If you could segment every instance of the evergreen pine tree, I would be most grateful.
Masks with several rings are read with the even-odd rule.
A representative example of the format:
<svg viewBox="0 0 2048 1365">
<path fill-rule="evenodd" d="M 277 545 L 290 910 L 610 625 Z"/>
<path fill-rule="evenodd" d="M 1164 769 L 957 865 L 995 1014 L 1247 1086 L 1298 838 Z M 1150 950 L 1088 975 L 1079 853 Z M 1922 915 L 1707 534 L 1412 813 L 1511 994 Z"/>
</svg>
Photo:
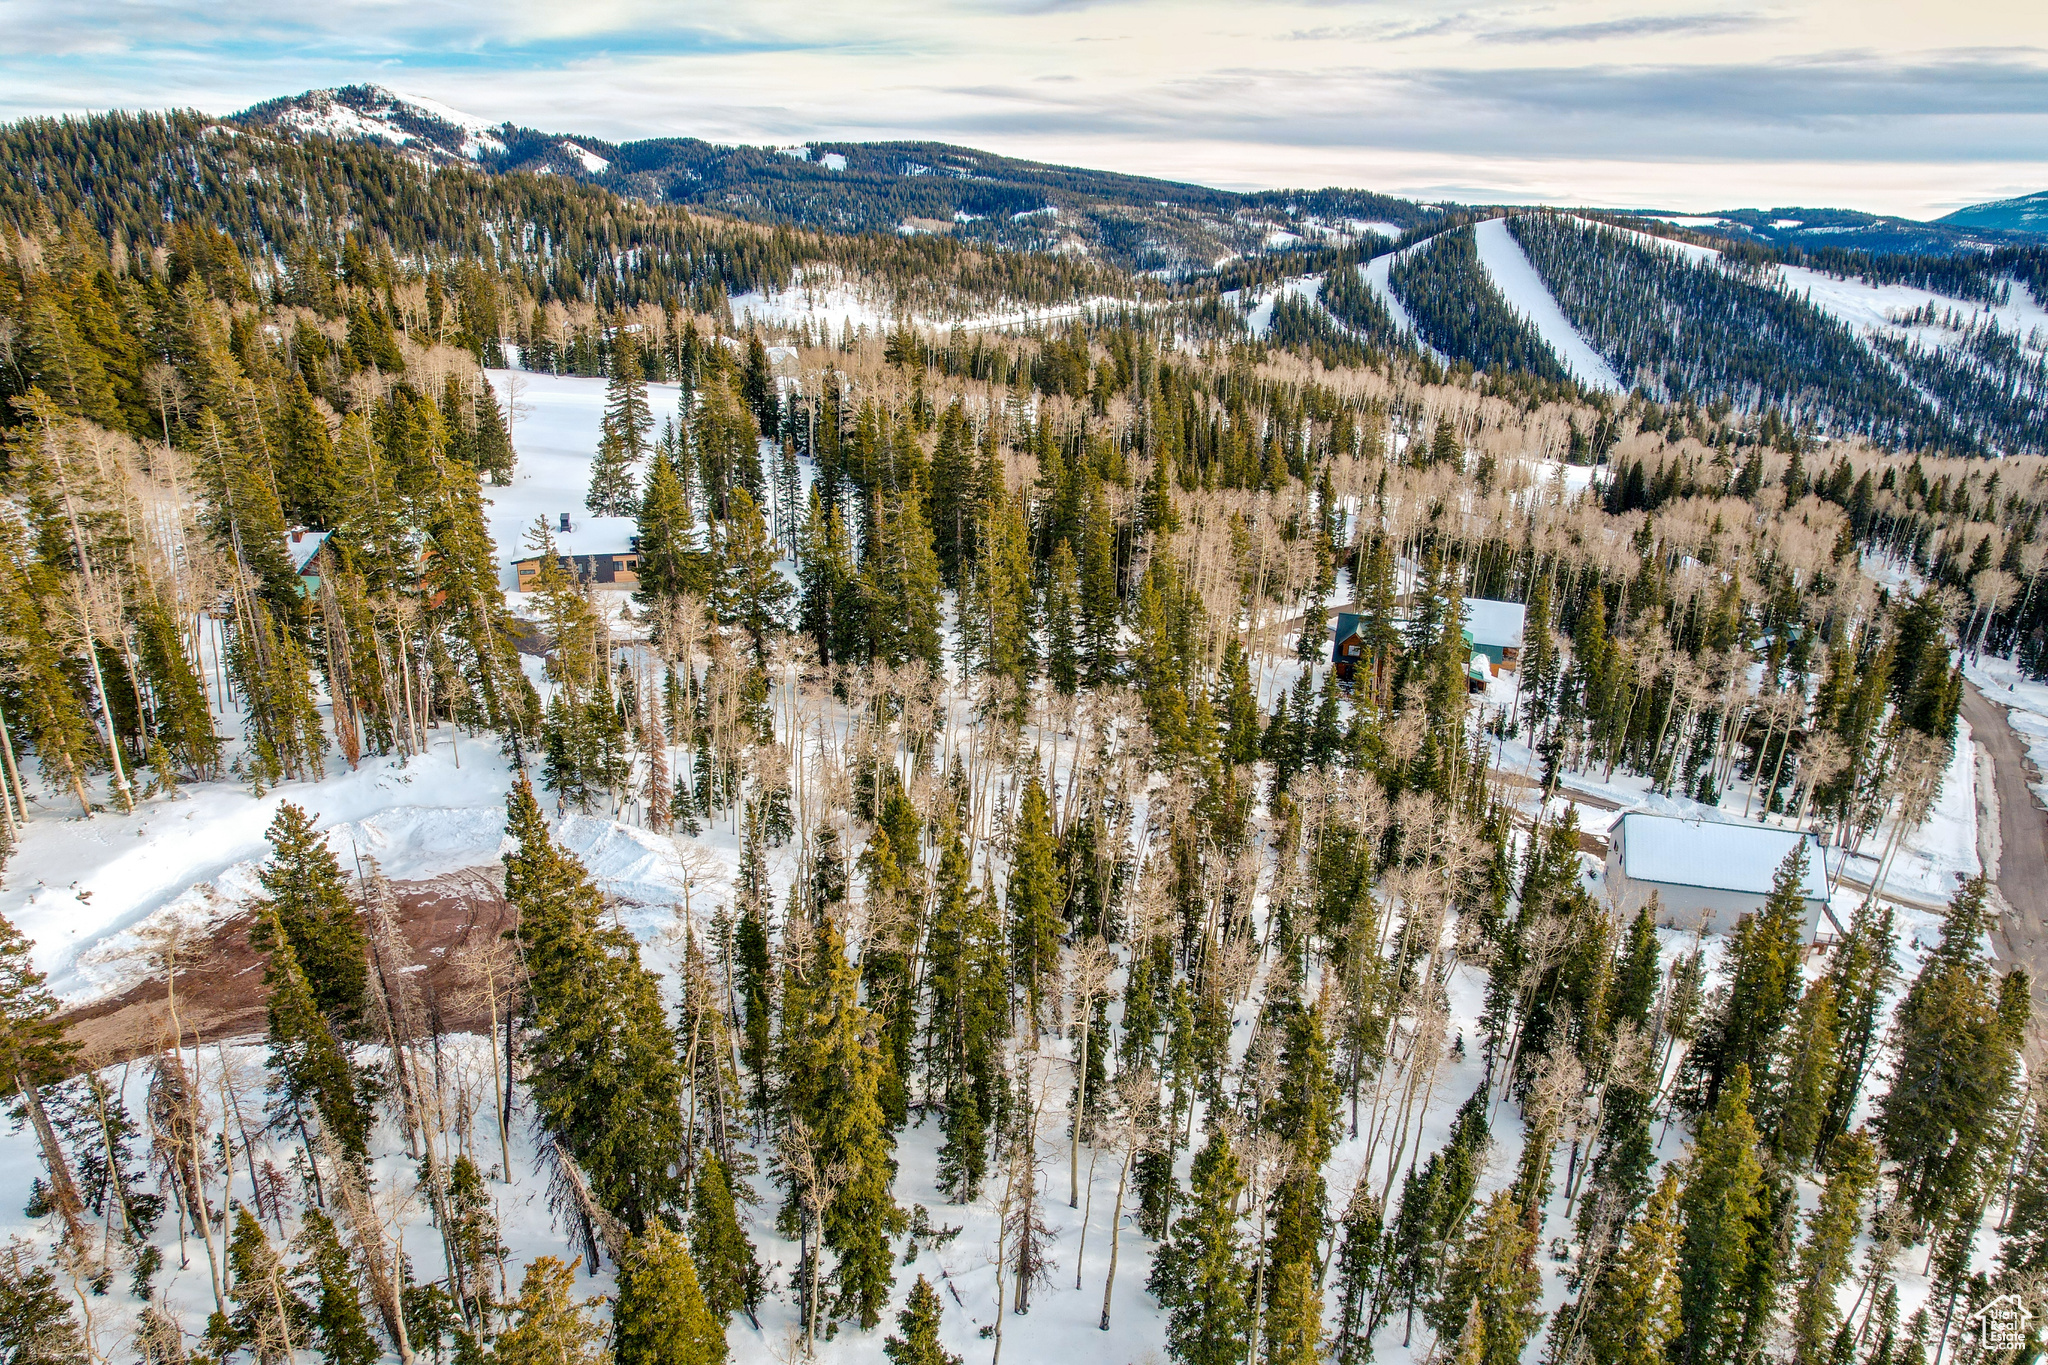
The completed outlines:
<svg viewBox="0 0 2048 1365">
<path fill-rule="evenodd" d="M 1248 1280 L 1236 1223 L 1236 1205 L 1243 1188 L 1235 1155 L 1226 1133 L 1220 1127 L 1213 1129 L 1191 1168 L 1188 1212 L 1175 1223 L 1171 1236 L 1157 1251 L 1147 1287 L 1168 1314 L 1166 1337 L 1169 1354 L 1183 1365 L 1236 1365 L 1242 1361 L 1249 1324 Z"/>
<path fill-rule="evenodd" d="M 1114 548 L 1114 530 L 1099 482 L 1091 481 L 1078 559 L 1080 580 L 1080 636 L 1084 679 L 1090 687 L 1103 685 L 1114 678 L 1118 661 L 1118 630 L 1121 617 Z"/>
<path fill-rule="evenodd" d="M 573 1295 L 576 1265 L 551 1256 L 538 1256 L 526 1266 L 519 1295 L 508 1305 L 514 1315 L 513 1324 L 496 1339 L 492 1350 L 498 1365 L 603 1365 L 607 1355 L 603 1348 L 606 1330 L 593 1311 L 602 1301 L 601 1297 L 578 1302 Z"/>
<path fill-rule="evenodd" d="M 284 1264 L 259 1223 L 247 1207 L 237 1207 L 228 1246 L 230 1301 L 235 1305 L 227 1320 L 228 1331 L 222 1344 L 230 1349 L 244 1349 L 261 1365 L 272 1365 L 292 1358 L 296 1346 L 304 1342 L 307 1308 L 289 1287 Z"/>
<path fill-rule="evenodd" d="M 758 1329 L 755 1311 L 763 1291 L 763 1274 L 752 1245 L 739 1223 L 732 1180 L 726 1164 L 715 1155 L 707 1155 L 698 1171 L 691 1195 L 690 1249 L 704 1301 L 722 1331 L 735 1312 L 745 1312 Z"/>
<path fill-rule="evenodd" d="M 1486 1365 L 1516 1365 L 1526 1344 L 1540 1327 L 1544 1316 L 1536 1307 L 1542 1292 L 1541 1275 L 1535 1264 L 1536 1233 L 1529 1218 L 1506 1190 L 1491 1196 L 1458 1246 L 1445 1274 L 1444 1295 L 1431 1316 L 1442 1338 L 1459 1329 L 1475 1310 L 1484 1335 L 1479 1358 Z"/>
<path fill-rule="evenodd" d="M 591 464 L 591 480 L 585 507 L 600 516 L 633 516 L 637 467 L 646 454 L 653 421 L 637 345 L 622 333 L 615 338 L 598 449 Z"/>
<path fill-rule="evenodd" d="M 1625 1244 L 1587 1290 L 1590 1298 L 1580 1335 L 1590 1360 L 1601 1365 L 1664 1365 L 1669 1345 L 1680 1329 L 1679 1255 L 1682 1235 L 1678 1212 L 1680 1182 L 1677 1167 L 1668 1166 L 1642 1218 L 1628 1229 Z"/>
<path fill-rule="evenodd" d="M 1959 888 L 1952 898 L 1940 940 L 1895 1010 L 1896 1059 L 1890 1088 L 1879 1101 L 1873 1129 L 1886 1157 L 1893 1163 L 1901 1197 L 1916 1219 L 1927 1224 L 1975 1197 L 1981 1163 L 1998 1139 L 2017 1074 L 2017 1049 L 2025 1022 L 2026 975 L 2015 968 L 2000 989 L 1984 953 L 1986 880 L 1980 875 Z"/>
<path fill-rule="evenodd" d="M 0 1255 L 0 1358 L 12 1365 L 85 1365 L 89 1358 L 84 1337 L 71 1310 L 71 1300 L 49 1268 L 33 1263 L 27 1243 L 15 1239 Z"/>
<path fill-rule="evenodd" d="M 979 490 L 975 487 L 974 450 L 962 403 L 956 399 L 943 415 L 932 459 L 929 520 L 933 533 L 934 547 L 946 587 L 960 587 L 964 568 L 975 552 L 974 532 L 978 516 Z"/>
<path fill-rule="evenodd" d="M 637 510 L 638 602 L 651 607 L 674 601 L 687 594 L 703 597 L 709 585 L 709 567 L 696 543 L 693 512 L 669 442 L 665 441 L 656 448 Z"/>
<path fill-rule="evenodd" d="M 1799 1250 L 1797 1299 L 1792 1321 L 1793 1365 L 1828 1365 L 1831 1343 L 1841 1319 L 1837 1292 L 1849 1270 L 1859 1226 L 1861 1204 L 1876 1183 L 1878 1173 L 1874 1146 L 1860 1131 L 1843 1135 L 1831 1149 L 1828 1178 L 1818 1206 L 1808 1215 L 1807 1239 Z"/>
<path fill-rule="evenodd" d="M 901 1336 L 892 1334 L 884 1341 L 883 1352 L 891 1365 L 961 1365 L 961 1357 L 945 1351 L 939 1337 L 943 1308 L 936 1291 L 925 1276 L 919 1275 L 905 1307 L 898 1315 L 898 1326 Z"/>
<path fill-rule="evenodd" d="M 580 1164 L 599 1203 L 636 1233 L 681 1203 L 675 1153 L 683 1147 L 680 1065 L 655 976 L 640 964 L 637 944 L 625 930 L 605 923 L 603 901 L 580 862 L 554 843 L 529 785 L 521 781 L 508 796 L 507 834 L 518 847 L 505 854 L 507 898 L 519 913 L 518 931 L 527 970 L 526 1016 L 533 1030 L 526 1051 L 530 1090 L 540 1124 Z"/>
<path fill-rule="evenodd" d="M 42 1098 L 42 1088 L 57 1083 L 70 1069 L 76 1048 L 57 1019 L 57 1000 L 47 987 L 44 975 L 33 967 L 31 941 L 6 918 L 0 915 L 0 1094 L 18 1098 L 35 1128 L 58 1213 L 65 1219 L 67 1234 L 82 1253 L 89 1235 L 84 1219 L 84 1209 L 65 1154 Z"/>
<path fill-rule="evenodd" d="M 1775 1111 L 1768 1126 L 1772 1155 L 1791 1171 L 1803 1170 L 1814 1158 L 1828 1103 L 1835 1088 L 1840 1042 L 1833 981 L 1824 977 L 1807 988 L 1786 1039 L 1780 1064 Z"/>
<path fill-rule="evenodd" d="M 713 588 L 712 604 L 720 621 L 741 627 L 752 641 L 756 660 L 765 659 L 769 634 L 785 628 L 784 614 L 793 590 L 776 566 L 773 547 L 754 497 L 744 488 L 733 490 L 728 516 L 720 528 L 718 554 L 723 569 Z"/>
<path fill-rule="evenodd" d="M 620 1365 L 723 1365 L 728 1348 L 723 1327 L 702 1294 L 692 1257 L 682 1238 L 658 1221 L 632 1240 L 620 1269 L 618 1298 L 614 1312 L 613 1353 Z"/>
<path fill-rule="evenodd" d="M 1382 1261 L 1383 1206 L 1371 1188 L 1371 1180 L 1360 1175 L 1341 1221 L 1342 1239 L 1336 1251 L 1338 1314 L 1332 1333 L 1332 1354 L 1339 1365 L 1368 1365 L 1373 1349 L 1369 1332 L 1372 1323 L 1371 1304 L 1378 1290 Z"/>
<path fill-rule="evenodd" d="M 374 1115 L 364 1084 L 318 1006 L 297 958 L 292 943 L 273 915 L 271 920 L 268 1011 L 270 1046 L 269 1067 L 280 1096 L 282 1110 L 299 1116 L 311 1104 L 342 1156 L 359 1164 L 367 1160 L 367 1146 Z"/>
<path fill-rule="evenodd" d="M 257 875 L 265 895 L 250 904 L 257 921 L 250 938 L 259 951 L 271 947 L 272 925 L 288 942 L 319 1009 L 338 1034 L 346 1038 L 360 1031 L 368 982 L 367 939 L 335 856 L 305 810 L 286 801 L 266 832 L 272 853 Z"/>
<path fill-rule="evenodd" d="M 1076 631 L 1079 578 L 1071 547 L 1065 540 L 1055 546 L 1047 571 L 1043 617 L 1046 624 L 1046 669 L 1048 678 L 1060 693 L 1072 694 L 1079 685 L 1080 665 Z"/>
<path fill-rule="evenodd" d="M 1798 1008 L 1803 950 L 1804 882 L 1808 864 L 1807 841 L 1798 842 L 1774 874 L 1773 888 L 1760 912 L 1739 922 L 1728 955 L 1729 992 L 1686 1059 L 1689 1098 L 1698 1113 L 1714 1108 L 1726 1078 L 1738 1065 L 1755 1074 L 1768 1074 L 1781 1034 Z"/>
<path fill-rule="evenodd" d="M 1059 961 L 1060 906 L 1064 898 L 1048 797 L 1035 770 L 1025 785 L 1020 814 L 1014 833 L 1007 893 L 1011 926 L 1011 955 L 1013 976 L 1024 988 L 1026 1016 L 1034 1033 L 1044 1025 L 1046 1004 L 1054 990 Z"/>
<path fill-rule="evenodd" d="M 1756 1152 L 1758 1134 L 1747 1107 L 1750 1092 L 1747 1066 L 1738 1063 L 1726 1076 L 1714 1109 L 1702 1117 L 1687 1167 L 1680 1205 L 1683 1233 L 1680 1266 L 1681 1331 L 1671 1344 L 1672 1365 L 1715 1365 L 1735 1358 L 1743 1327 L 1742 1291 L 1751 1269 L 1753 1226 L 1762 1209 L 1764 1172 Z"/>
<path fill-rule="evenodd" d="M 1225 733 L 1223 753 L 1228 762 L 1242 766 L 1258 762 L 1263 734 L 1257 700 L 1251 684 L 1249 662 L 1241 642 L 1234 635 L 1226 641 L 1219 683 L 1219 695 L 1215 707 Z"/>
</svg>

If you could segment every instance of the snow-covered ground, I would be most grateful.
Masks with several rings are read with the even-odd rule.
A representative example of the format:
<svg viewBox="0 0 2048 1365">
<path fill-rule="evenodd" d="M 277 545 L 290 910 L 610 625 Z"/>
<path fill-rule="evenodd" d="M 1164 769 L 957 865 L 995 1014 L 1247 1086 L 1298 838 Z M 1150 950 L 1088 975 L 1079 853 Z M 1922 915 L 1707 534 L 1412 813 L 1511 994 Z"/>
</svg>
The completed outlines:
<svg viewBox="0 0 2048 1365">
<path fill-rule="evenodd" d="M 1505 218 L 1492 218 L 1475 226 L 1478 259 L 1512 310 L 1530 324 L 1570 373 L 1583 384 L 1610 392 L 1621 392 L 1624 388 L 1605 359 L 1576 331 L 1514 237 Z"/>
<path fill-rule="evenodd" d="M 1894 283 L 1873 284 L 1856 278 L 1841 278 L 1803 267 L 1784 265 L 1776 267 L 1780 279 L 1790 292 L 1810 299 L 1815 306 L 1859 332 L 1887 331 L 1897 335 L 1931 342 L 1954 334 L 1939 328 L 1906 328 L 1892 321 L 1896 315 L 1931 307 L 1939 311 L 1953 310 L 1962 320 L 1988 319 L 2024 340 L 2037 332 L 2048 339 L 2048 311 L 2023 283 L 2013 282 L 2006 302 L 1995 304 L 1962 299 L 1910 285 Z"/>
<path fill-rule="evenodd" d="M 1130 300 L 1101 295 L 1056 305 L 1015 305 L 957 311 L 913 311 L 905 315 L 874 297 L 870 291 L 856 289 L 839 280 L 799 280 L 786 289 L 749 291 L 732 297 L 729 304 L 736 320 L 751 320 L 774 327 L 828 326 L 836 333 L 851 329 L 880 333 L 898 322 L 907 321 L 928 329 L 973 331 L 1024 327 L 1068 321 L 1102 309 L 1131 305 Z"/>
<path fill-rule="evenodd" d="M 599 441 L 605 405 L 606 380 L 493 369 L 486 372 L 501 405 L 511 404 L 511 434 L 516 456 L 514 476 L 507 487 L 483 486 L 487 523 L 501 567 L 501 584 L 509 591 L 516 583 L 508 565 L 529 553 L 528 536 L 537 518 L 545 519 L 561 554 L 624 553 L 638 527 L 632 518 L 595 516 L 585 509 L 590 463 Z M 648 395 L 658 434 L 662 421 L 678 413 L 681 391 L 675 384 L 649 384 Z M 572 531 L 560 531 L 561 514 L 569 513 Z"/>
<path fill-rule="evenodd" d="M 1644 245 L 1672 250 L 1697 262 L 1717 262 L 1721 256 L 1720 251 L 1711 247 L 1665 237 L 1605 222 L 1576 218 L 1573 220 L 1587 226 L 1605 229 L 1633 239 Z M 1693 224 L 1682 218 L 1667 218 L 1662 220 L 1683 225 L 1703 225 L 1720 220 L 1705 220 L 1699 224 Z"/>
</svg>

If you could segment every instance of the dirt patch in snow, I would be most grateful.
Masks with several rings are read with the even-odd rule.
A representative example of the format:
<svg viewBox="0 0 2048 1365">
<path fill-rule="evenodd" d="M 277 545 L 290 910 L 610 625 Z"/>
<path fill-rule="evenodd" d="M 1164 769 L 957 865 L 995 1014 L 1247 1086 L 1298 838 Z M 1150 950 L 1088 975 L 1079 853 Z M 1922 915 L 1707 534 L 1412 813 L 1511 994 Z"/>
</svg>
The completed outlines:
<svg viewBox="0 0 2048 1365">
<path fill-rule="evenodd" d="M 445 1032 L 478 1031 L 489 1027 L 488 1005 L 470 997 L 452 957 L 465 944 L 493 939 L 513 927 L 514 913 L 502 893 L 502 868 L 480 866 L 420 881 L 392 881 L 402 932 L 411 951 L 415 973 L 429 1017 Z M 193 943 L 171 982 L 187 1046 L 260 1038 L 266 1030 L 264 972 L 266 957 L 249 946 L 252 915 L 238 914 L 213 924 L 209 936 Z M 85 1061 L 102 1066 L 155 1052 L 171 1039 L 170 1007 L 161 973 L 62 1016 L 70 1036 L 80 1044 Z"/>
</svg>

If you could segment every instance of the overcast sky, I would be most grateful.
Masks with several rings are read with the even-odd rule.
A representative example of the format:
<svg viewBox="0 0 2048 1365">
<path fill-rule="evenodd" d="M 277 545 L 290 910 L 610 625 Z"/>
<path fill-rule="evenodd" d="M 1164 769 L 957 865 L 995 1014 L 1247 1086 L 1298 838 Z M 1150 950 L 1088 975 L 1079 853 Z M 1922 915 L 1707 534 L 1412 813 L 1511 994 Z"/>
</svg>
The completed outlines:
<svg viewBox="0 0 2048 1365">
<path fill-rule="evenodd" d="M 1812 0 L 1731 8 L 1602 0 L 1481 8 L 1419 0 L 1372 3 L 1188 3 L 1184 0 L 989 0 L 960 4 L 664 0 L 214 0 L 0 0 L 0 116 L 179 105 L 220 113 L 312 87 L 374 81 L 494 120 L 616 139 L 667 134 L 752 142 L 919 137 L 957 142 L 1020 156 L 1247 188 L 1347 185 L 1430 198 L 1653 206 L 1675 209 L 1834 205 L 1930 217 L 1968 203 L 2048 188 L 2048 4 L 2040 0 Z"/>
</svg>

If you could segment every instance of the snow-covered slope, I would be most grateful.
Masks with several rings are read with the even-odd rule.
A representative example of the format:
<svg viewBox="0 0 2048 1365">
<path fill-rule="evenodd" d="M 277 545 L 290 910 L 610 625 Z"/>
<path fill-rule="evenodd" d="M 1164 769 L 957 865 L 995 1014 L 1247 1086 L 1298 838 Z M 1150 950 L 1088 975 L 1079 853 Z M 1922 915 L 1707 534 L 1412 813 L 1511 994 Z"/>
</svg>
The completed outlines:
<svg viewBox="0 0 2048 1365">
<path fill-rule="evenodd" d="M 1270 332 L 1274 307 L 1282 297 L 1300 298 L 1315 302 L 1319 297 L 1324 278 L 1319 275 L 1309 275 L 1283 281 L 1259 293 L 1247 316 L 1247 325 L 1254 336 L 1264 339 Z M 1237 301 L 1238 291 L 1231 291 L 1225 295 L 1227 300 Z"/>
<path fill-rule="evenodd" d="M 1414 339 L 1415 345 L 1440 363 L 1449 363 L 1448 358 L 1422 337 L 1413 319 L 1392 288 L 1390 276 L 1392 265 L 1399 256 L 1425 248 L 1426 241 L 1397 252 L 1391 252 L 1374 258 L 1360 268 L 1362 277 L 1387 310 L 1398 330 Z"/>
<path fill-rule="evenodd" d="M 1509 230 L 1506 218 L 1495 218 L 1476 225 L 1475 236 L 1478 258 L 1509 305 L 1533 327 L 1566 368 L 1582 384 L 1618 393 L 1624 388 L 1610 366 L 1573 326 Z"/>
</svg>

